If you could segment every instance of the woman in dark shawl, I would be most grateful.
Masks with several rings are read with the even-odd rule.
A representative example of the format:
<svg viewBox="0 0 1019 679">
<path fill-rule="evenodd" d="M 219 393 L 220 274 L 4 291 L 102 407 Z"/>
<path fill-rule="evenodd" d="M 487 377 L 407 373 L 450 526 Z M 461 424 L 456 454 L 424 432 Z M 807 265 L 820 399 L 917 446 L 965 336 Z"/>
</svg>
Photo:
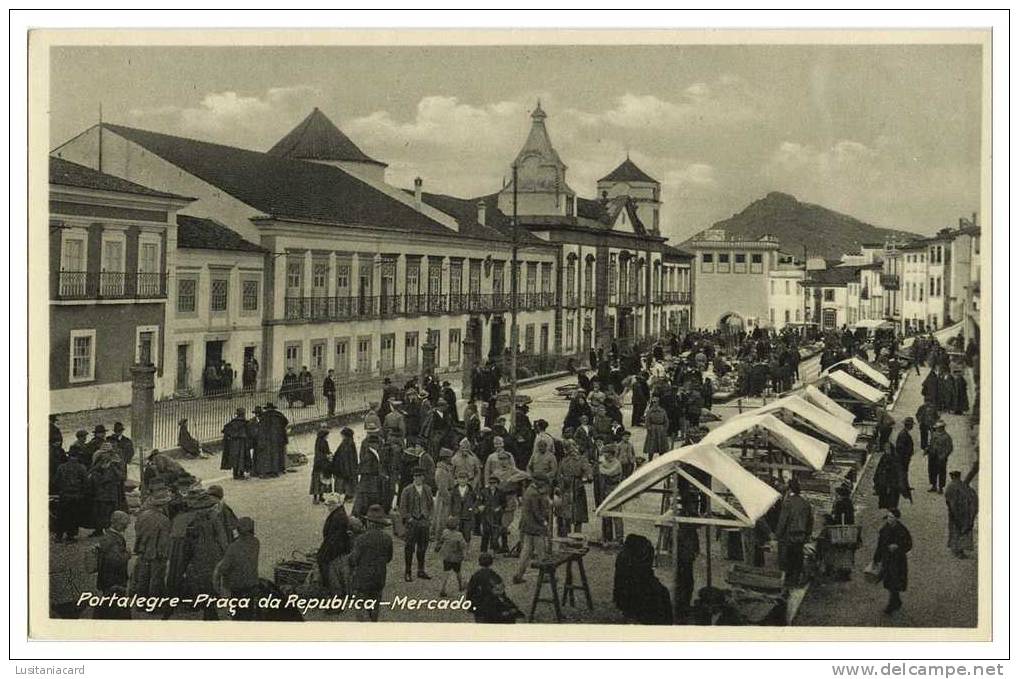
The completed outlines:
<svg viewBox="0 0 1019 679">
<path fill-rule="evenodd" d="M 322 584 L 326 587 L 331 594 L 342 596 L 346 593 L 346 583 L 336 561 L 351 551 L 353 533 L 350 518 L 341 502 L 330 512 L 323 526 L 323 541 L 316 554 L 316 559 Z"/>
<path fill-rule="evenodd" d="M 912 540 L 910 532 L 899 520 L 900 514 L 898 509 L 890 509 L 886 517 L 886 521 L 880 530 L 873 561 L 881 566 L 881 579 L 884 587 L 889 593 L 889 600 L 884 612 L 890 614 L 902 607 L 900 592 L 906 591 L 908 582 L 908 553 L 912 547 Z"/>
<path fill-rule="evenodd" d="M 640 624 L 657 625 L 669 625 L 673 623 L 672 607 L 668 589 L 658 580 L 654 573 L 654 547 L 646 537 L 635 534 L 631 534 L 626 537 L 622 550 L 616 558 L 613 593 L 613 601 L 629 622 Z"/>
<path fill-rule="evenodd" d="M 894 448 L 890 443 L 881 449 L 880 455 L 874 475 L 874 494 L 879 498 L 879 509 L 897 509 L 900 498 L 907 489 L 905 482 L 902 465 Z"/>
<path fill-rule="evenodd" d="M 332 475 L 337 486 L 334 490 L 344 495 L 346 499 L 352 498 L 356 487 L 357 465 L 357 451 L 354 439 L 354 431 L 345 426 L 341 431 L 341 441 L 332 458 Z"/>
</svg>

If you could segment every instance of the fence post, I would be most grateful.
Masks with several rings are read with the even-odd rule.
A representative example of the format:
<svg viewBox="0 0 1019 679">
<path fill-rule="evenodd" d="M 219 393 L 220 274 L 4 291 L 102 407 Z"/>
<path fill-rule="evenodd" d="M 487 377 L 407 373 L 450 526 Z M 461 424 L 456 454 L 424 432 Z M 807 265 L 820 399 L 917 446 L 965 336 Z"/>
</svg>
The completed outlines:
<svg viewBox="0 0 1019 679">
<path fill-rule="evenodd" d="M 154 376 L 156 369 L 152 364 L 137 364 L 131 366 L 130 370 L 132 377 L 131 432 L 139 462 L 140 469 L 144 469 L 144 461 L 148 453 L 152 449 L 154 412 Z"/>
</svg>

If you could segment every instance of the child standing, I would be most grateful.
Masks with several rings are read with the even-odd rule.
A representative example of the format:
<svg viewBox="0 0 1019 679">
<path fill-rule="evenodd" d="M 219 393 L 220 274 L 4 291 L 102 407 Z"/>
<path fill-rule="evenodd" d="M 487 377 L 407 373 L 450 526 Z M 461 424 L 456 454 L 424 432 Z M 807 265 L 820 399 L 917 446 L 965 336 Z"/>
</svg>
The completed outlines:
<svg viewBox="0 0 1019 679">
<path fill-rule="evenodd" d="M 460 529 L 459 522 L 455 517 L 450 517 L 446 522 L 446 526 L 442 533 L 440 540 L 440 552 L 443 563 L 444 576 L 439 596 L 447 597 L 447 586 L 451 575 L 455 574 L 459 592 L 464 590 L 461 575 L 461 567 L 466 555 L 467 543 Z"/>
</svg>

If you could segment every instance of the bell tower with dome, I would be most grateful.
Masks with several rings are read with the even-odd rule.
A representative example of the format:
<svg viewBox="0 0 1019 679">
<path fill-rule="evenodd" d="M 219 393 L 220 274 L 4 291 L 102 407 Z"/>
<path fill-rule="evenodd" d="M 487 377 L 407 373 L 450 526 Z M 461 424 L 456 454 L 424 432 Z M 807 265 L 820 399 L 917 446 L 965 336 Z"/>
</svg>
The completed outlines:
<svg viewBox="0 0 1019 679">
<path fill-rule="evenodd" d="M 576 194 L 566 182 L 567 167 L 553 147 L 545 122 L 547 115 L 542 108 L 539 100 L 531 115 L 532 122 L 530 132 L 514 163 L 517 168 L 517 192 L 518 214 L 523 215 L 545 215 L 572 216 L 576 214 Z M 511 178 L 498 194 L 498 207 L 504 214 L 513 215 L 513 182 Z"/>
</svg>

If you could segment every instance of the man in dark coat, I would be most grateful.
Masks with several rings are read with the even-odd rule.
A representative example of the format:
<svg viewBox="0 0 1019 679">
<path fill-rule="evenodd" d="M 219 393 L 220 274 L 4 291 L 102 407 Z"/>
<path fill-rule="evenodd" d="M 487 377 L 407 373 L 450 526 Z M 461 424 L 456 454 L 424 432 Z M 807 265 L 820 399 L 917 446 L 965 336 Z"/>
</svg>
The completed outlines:
<svg viewBox="0 0 1019 679">
<path fill-rule="evenodd" d="M 334 371 L 329 369 L 326 376 L 323 381 L 323 388 L 322 386 L 323 395 L 327 402 L 327 416 L 331 418 L 335 415 L 336 397 L 336 387 L 333 377 Z"/>
<path fill-rule="evenodd" d="M 903 428 L 899 433 L 896 439 L 895 446 L 896 453 L 903 470 L 903 478 L 907 485 L 909 478 L 909 467 L 911 459 L 914 453 L 914 442 L 911 433 L 914 424 L 914 420 L 910 417 L 906 417 L 903 423 Z"/>
<path fill-rule="evenodd" d="M 626 538 L 622 549 L 616 559 L 614 575 L 613 602 L 628 620 L 641 624 L 673 624 L 673 618 L 668 589 L 656 578 L 654 571 L 654 548 L 646 537 L 630 533 Z"/>
<path fill-rule="evenodd" d="M 92 495 L 92 517 L 94 522 L 95 530 L 92 535 L 102 535 L 105 529 L 110 526 L 110 517 L 117 508 L 120 502 L 124 478 L 122 474 L 122 467 L 119 456 L 109 443 L 104 443 L 97 451 L 89 472 Z"/>
<path fill-rule="evenodd" d="M 954 449 L 954 445 L 950 435 L 946 432 L 944 421 L 939 420 L 935 423 L 933 432 L 926 454 L 928 458 L 928 473 L 930 485 L 928 492 L 935 492 L 942 493 L 947 480 L 947 462 Z"/>
<path fill-rule="evenodd" d="M 93 437 L 84 447 L 84 453 L 82 457 L 82 463 L 91 468 L 95 455 L 99 449 L 106 441 L 106 435 L 107 431 L 104 425 L 101 424 L 94 426 Z"/>
<path fill-rule="evenodd" d="M 457 397 L 455 391 L 453 390 L 449 381 L 442 382 L 441 397 L 448 405 L 448 411 L 453 423 L 458 423 L 460 420 L 457 405 Z"/>
<path fill-rule="evenodd" d="M 56 532 L 56 541 L 59 542 L 64 539 L 69 542 L 76 540 L 80 523 L 85 520 L 89 509 L 87 502 L 89 483 L 88 471 L 80 460 L 78 451 L 74 451 L 55 471 L 54 489 L 59 497 Z"/>
<path fill-rule="evenodd" d="M 881 577 L 884 588 L 889 591 L 889 598 L 884 612 L 889 615 L 902 607 L 900 593 L 908 588 L 908 563 L 907 554 L 912 548 L 912 540 L 910 532 L 900 521 L 900 513 L 898 509 L 891 509 L 886 516 L 885 523 L 879 531 L 877 546 L 872 560 L 881 567 Z"/>
<path fill-rule="evenodd" d="M 936 369 L 932 368 L 922 383 L 921 390 L 925 402 L 931 404 L 937 411 L 941 406 L 941 381 Z"/>
<path fill-rule="evenodd" d="M 925 452 L 929 445 L 930 434 L 934 426 L 938 419 L 937 409 L 929 402 L 924 402 L 918 409 L 916 413 L 916 419 L 919 427 L 920 437 L 920 446 Z"/>
<path fill-rule="evenodd" d="M 129 465 L 133 460 L 135 453 L 133 443 L 130 438 L 124 436 L 125 426 L 120 422 L 116 422 L 113 427 L 113 434 L 107 439 L 113 446 L 115 451 L 119 454 L 125 465 Z"/>
<path fill-rule="evenodd" d="M 813 510 L 810 504 L 800 496 L 800 487 L 797 478 L 792 478 L 788 485 L 788 494 L 782 502 L 781 510 L 775 535 L 783 549 L 784 557 L 783 570 L 785 574 L 786 586 L 791 587 L 799 586 L 803 568 L 803 546 L 812 535 L 813 523 Z"/>
<path fill-rule="evenodd" d="M 353 497 L 356 489 L 357 465 L 357 449 L 354 439 L 354 431 L 348 427 L 343 427 L 341 431 L 341 441 L 332 458 L 332 475 L 338 485 L 335 489 L 337 493 L 342 493 L 345 500 Z"/>
<path fill-rule="evenodd" d="M 293 367 L 288 367 L 286 373 L 283 378 L 279 394 L 280 397 L 287 402 L 288 407 L 293 407 L 294 401 L 298 400 L 300 396 L 299 392 L 300 388 L 297 374 L 294 371 Z"/>
<path fill-rule="evenodd" d="M 966 413 L 969 409 L 968 386 L 965 378 L 961 372 L 956 372 L 951 377 L 953 401 L 951 407 L 954 414 L 960 415 Z"/>
<path fill-rule="evenodd" d="M 357 471 L 357 485 L 352 512 L 354 516 L 363 517 L 369 508 L 380 504 L 382 496 L 383 452 L 383 442 L 381 438 L 379 429 L 374 423 L 368 422 L 366 426 L 366 436 L 361 444 L 358 456 Z"/>
<path fill-rule="evenodd" d="M 232 469 L 233 479 L 244 479 L 247 468 L 247 455 L 249 447 L 249 441 L 248 422 L 245 417 L 246 413 L 245 408 L 236 408 L 235 417 L 226 424 L 222 430 L 223 436 L 221 464 L 220 470 Z"/>
<path fill-rule="evenodd" d="M 644 416 L 650 396 L 650 388 L 648 384 L 648 374 L 641 372 L 636 378 L 633 385 L 631 426 L 635 427 L 643 424 Z"/>
<path fill-rule="evenodd" d="M 393 539 L 382 529 L 390 523 L 381 505 L 371 505 L 364 515 L 366 530 L 354 539 L 348 561 L 351 572 L 351 587 L 355 595 L 374 604 L 371 608 L 357 610 L 358 621 L 377 622 L 379 617 L 379 600 L 386 583 L 387 567 L 393 556 Z"/>
<path fill-rule="evenodd" d="M 128 576 L 128 565 L 130 558 L 124 533 L 130 522 L 129 515 L 121 511 L 114 511 L 110 519 L 110 526 L 96 547 L 97 565 L 96 588 L 105 594 L 127 594 Z M 96 609 L 93 617 L 97 619 L 113 619 L 130 618 L 130 611 L 125 616 L 122 608 L 111 604 Z"/>
<path fill-rule="evenodd" d="M 419 465 L 412 470 L 413 482 L 402 490 L 399 500 L 399 513 L 404 524 L 405 534 L 404 559 L 405 563 L 405 581 L 413 582 L 412 569 L 413 557 L 417 558 L 417 576 L 421 579 L 431 579 L 425 570 L 425 559 L 429 538 L 429 528 L 434 506 L 431 489 L 424 482 L 426 470 Z"/>
<path fill-rule="evenodd" d="M 286 466 L 286 448 L 289 440 L 287 430 L 289 423 L 288 419 L 277 409 L 273 403 L 269 402 L 265 407 L 262 414 L 259 432 L 260 443 L 265 448 L 266 462 L 269 466 L 266 475 L 278 475 L 285 472 Z"/>
<path fill-rule="evenodd" d="M 306 366 L 302 366 L 301 372 L 298 375 L 298 387 L 301 401 L 305 406 L 314 405 L 315 401 L 314 388 L 314 378 Z"/>
</svg>

